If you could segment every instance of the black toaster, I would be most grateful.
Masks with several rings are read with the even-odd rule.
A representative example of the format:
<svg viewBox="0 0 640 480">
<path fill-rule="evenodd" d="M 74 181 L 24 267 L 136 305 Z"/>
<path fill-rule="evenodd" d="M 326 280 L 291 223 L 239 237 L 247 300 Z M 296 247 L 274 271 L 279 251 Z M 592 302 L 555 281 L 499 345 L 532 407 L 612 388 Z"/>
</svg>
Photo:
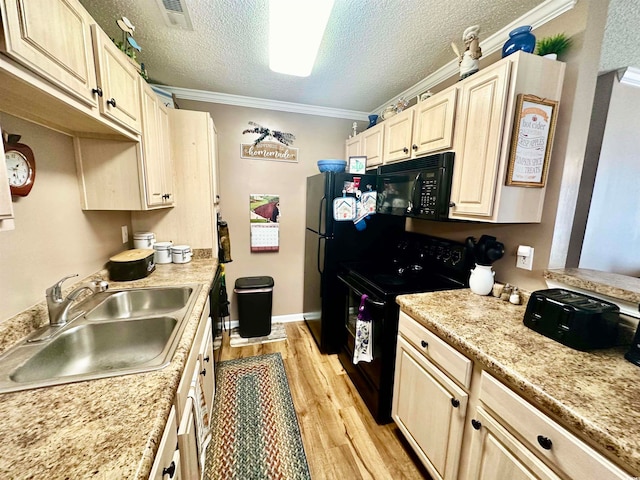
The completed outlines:
<svg viewBox="0 0 640 480">
<path fill-rule="evenodd" d="M 582 294 L 562 289 L 549 289 L 532 292 L 524 315 L 524 324 L 535 331 L 574 349 L 587 350 L 611 347 L 617 345 L 619 317 L 619 307 L 612 303 Z"/>
</svg>

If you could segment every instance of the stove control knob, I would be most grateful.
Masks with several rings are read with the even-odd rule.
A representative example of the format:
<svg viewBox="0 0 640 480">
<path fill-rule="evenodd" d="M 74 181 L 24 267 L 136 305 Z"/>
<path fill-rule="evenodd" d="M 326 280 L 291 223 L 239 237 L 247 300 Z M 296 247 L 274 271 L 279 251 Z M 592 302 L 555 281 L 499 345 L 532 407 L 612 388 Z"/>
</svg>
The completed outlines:
<svg viewBox="0 0 640 480">
<path fill-rule="evenodd" d="M 452 264 L 455 265 L 460 262 L 460 261 L 462 258 L 462 253 L 458 250 L 454 250 L 451 255 Z"/>
</svg>

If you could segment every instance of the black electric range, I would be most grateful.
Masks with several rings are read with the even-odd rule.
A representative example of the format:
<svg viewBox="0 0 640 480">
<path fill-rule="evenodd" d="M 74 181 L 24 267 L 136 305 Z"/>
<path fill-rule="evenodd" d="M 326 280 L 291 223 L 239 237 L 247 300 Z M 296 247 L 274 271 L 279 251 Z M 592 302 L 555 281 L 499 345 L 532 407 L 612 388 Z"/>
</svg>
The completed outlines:
<svg viewBox="0 0 640 480">
<path fill-rule="evenodd" d="M 343 341 L 339 354 L 340 360 L 377 422 L 382 424 L 391 421 L 391 408 L 399 308 L 395 301 L 396 295 L 463 288 L 467 287 L 470 272 L 469 257 L 465 244 L 440 238 L 406 232 L 392 246 L 385 260 L 374 260 L 342 265 L 342 270 L 338 277 L 344 287 L 345 301 Z M 373 325 L 373 361 L 353 364 L 357 314 L 363 295 L 367 296 L 365 304 Z"/>
</svg>

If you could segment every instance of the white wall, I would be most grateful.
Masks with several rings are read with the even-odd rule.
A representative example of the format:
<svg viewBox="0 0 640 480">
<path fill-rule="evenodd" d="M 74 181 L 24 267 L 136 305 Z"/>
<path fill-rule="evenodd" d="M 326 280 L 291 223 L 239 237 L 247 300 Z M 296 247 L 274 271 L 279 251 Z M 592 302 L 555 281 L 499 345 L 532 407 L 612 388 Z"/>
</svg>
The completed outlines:
<svg viewBox="0 0 640 480">
<path fill-rule="evenodd" d="M 580 261 L 579 268 L 587 268 L 640 277 L 640 92 L 640 88 L 619 83 L 613 73 L 600 78 L 600 82 L 610 83 L 611 93 L 608 104 L 608 109 L 601 112 L 605 120 L 604 130 L 601 140 L 600 153 Z"/>
</svg>

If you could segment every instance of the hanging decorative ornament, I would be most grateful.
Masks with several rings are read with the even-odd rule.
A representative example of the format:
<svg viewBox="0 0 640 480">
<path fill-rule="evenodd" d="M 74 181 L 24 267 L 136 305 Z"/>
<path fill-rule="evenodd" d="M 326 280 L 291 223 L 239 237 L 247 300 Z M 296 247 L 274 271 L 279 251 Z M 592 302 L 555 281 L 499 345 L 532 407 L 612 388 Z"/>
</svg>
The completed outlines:
<svg viewBox="0 0 640 480">
<path fill-rule="evenodd" d="M 250 133 L 255 133 L 260 135 L 254 142 L 254 146 L 261 142 L 267 138 L 272 138 L 283 144 L 288 146 L 292 144 L 296 137 L 292 134 L 279 131 L 273 131 L 258 124 L 254 122 L 250 121 L 249 124 L 255 127 L 251 129 L 246 129 L 241 133 L 245 134 Z"/>
</svg>

